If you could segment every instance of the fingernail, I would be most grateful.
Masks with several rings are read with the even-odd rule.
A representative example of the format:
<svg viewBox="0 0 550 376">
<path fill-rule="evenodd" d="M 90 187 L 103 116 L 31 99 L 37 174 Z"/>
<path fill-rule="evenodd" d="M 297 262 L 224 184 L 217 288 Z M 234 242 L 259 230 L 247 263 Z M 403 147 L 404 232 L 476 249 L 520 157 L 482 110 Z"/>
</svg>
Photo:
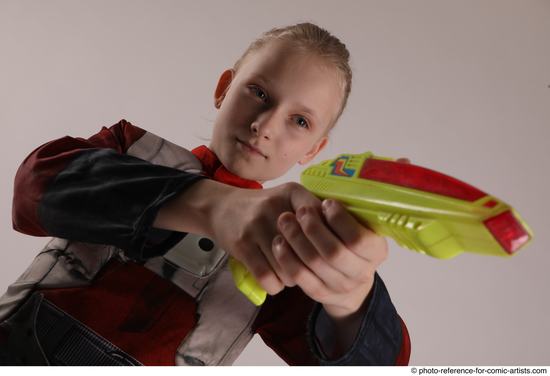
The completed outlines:
<svg viewBox="0 0 550 376">
<path fill-rule="evenodd" d="M 283 243 L 283 237 L 279 234 L 275 236 L 273 240 L 273 244 L 275 248 L 280 249 Z"/>
<path fill-rule="evenodd" d="M 322 203 L 322 208 L 324 212 L 327 212 L 332 205 L 333 205 L 333 201 L 329 199 L 324 199 Z"/>
<path fill-rule="evenodd" d="M 282 229 L 285 229 L 290 225 L 291 221 L 289 217 L 285 215 L 285 216 L 279 218 L 279 224 Z"/>
</svg>

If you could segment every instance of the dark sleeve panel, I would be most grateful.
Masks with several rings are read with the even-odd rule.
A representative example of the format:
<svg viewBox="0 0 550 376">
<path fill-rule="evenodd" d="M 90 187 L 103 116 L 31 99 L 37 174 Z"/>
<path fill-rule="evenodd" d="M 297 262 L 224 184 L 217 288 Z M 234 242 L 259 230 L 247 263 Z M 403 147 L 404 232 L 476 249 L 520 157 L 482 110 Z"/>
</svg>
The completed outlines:
<svg viewBox="0 0 550 376">
<path fill-rule="evenodd" d="M 307 339 L 307 328 L 308 318 L 314 306 L 315 302 L 306 295 L 303 292 L 298 286 L 291 288 L 286 288 L 281 292 L 274 296 L 268 296 L 266 301 L 262 306 L 260 312 L 253 325 L 253 330 L 260 335 L 265 344 L 269 347 L 289 365 L 306 366 L 319 365 L 318 359 L 313 355 L 314 353 Z"/>
<path fill-rule="evenodd" d="M 311 316 L 308 328 L 308 336 L 313 350 L 321 365 L 333 366 L 346 365 L 362 366 L 371 365 L 376 366 L 393 365 L 407 365 L 410 354 L 410 341 L 406 327 L 396 311 L 384 283 L 380 277 L 376 274 L 372 293 L 365 317 L 362 322 L 356 339 L 349 351 L 338 359 L 327 359 L 317 344 L 313 339 L 315 324 L 320 315 L 327 315 L 320 304 L 316 304 Z"/>
<path fill-rule="evenodd" d="M 376 273 L 375 281 L 368 305 L 367 311 L 363 319 L 356 339 L 349 351 L 338 359 L 328 359 L 323 353 L 314 337 L 315 326 L 320 315 L 327 315 L 320 304 L 315 302 L 302 292 L 299 287 L 286 288 L 280 293 L 274 296 L 269 296 L 263 305 L 253 327 L 254 331 L 260 335 L 263 341 L 281 357 L 288 365 L 315 365 L 338 366 L 343 365 L 358 366 L 407 365 L 409 360 L 411 347 L 407 328 L 397 313 L 382 279 Z"/>
<path fill-rule="evenodd" d="M 92 149 L 83 152 L 62 171 L 56 177 L 49 185 L 38 207 L 38 217 L 47 233 L 54 236 L 88 242 L 114 245 L 127 251 L 127 255 L 135 259 L 142 260 L 152 255 L 144 253 L 147 239 L 158 209 L 186 187 L 202 177 L 172 168 L 156 165 L 132 156 L 119 154 L 112 149 Z"/>
<path fill-rule="evenodd" d="M 37 148 L 23 161 L 16 174 L 14 184 L 14 193 L 12 211 L 13 228 L 18 231 L 29 235 L 40 236 L 45 236 L 49 235 L 40 222 L 37 215 L 37 209 L 47 185 L 70 163 L 83 151 L 95 148 L 108 148 L 120 153 L 125 153 L 128 148 L 146 132 L 142 129 L 135 126 L 124 120 L 122 120 L 109 128 L 103 127 L 100 132 L 87 139 L 71 137 L 67 136 L 44 144 Z"/>
</svg>

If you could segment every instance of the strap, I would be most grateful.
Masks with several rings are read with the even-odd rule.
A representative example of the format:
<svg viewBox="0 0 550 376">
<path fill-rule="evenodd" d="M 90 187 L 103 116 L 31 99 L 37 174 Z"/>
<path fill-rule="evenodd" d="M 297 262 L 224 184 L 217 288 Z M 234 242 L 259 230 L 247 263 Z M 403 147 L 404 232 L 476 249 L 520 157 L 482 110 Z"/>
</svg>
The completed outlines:
<svg viewBox="0 0 550 376">
<path fill-rule="evenodd" d="M 40 365 L 73 366 L 81 365 L 98 366 L 119 366 L 142 365 L 138 361 L 66 313 L 44 298 L 41 293 L 35 292 L 16 313 L 2 324 L 9 331 L 6 351 L 2 351 L 7 365 Z"/>
</svg>

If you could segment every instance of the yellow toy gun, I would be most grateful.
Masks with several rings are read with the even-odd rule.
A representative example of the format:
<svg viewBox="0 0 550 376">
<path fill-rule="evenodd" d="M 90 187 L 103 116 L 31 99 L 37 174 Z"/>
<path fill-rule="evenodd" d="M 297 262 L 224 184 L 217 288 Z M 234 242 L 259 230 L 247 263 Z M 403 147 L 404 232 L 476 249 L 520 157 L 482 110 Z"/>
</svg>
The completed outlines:
<svg viewBox="0 0 550 376">
<path fill-rule="evenodd" d="M 452 258 L 463 252 L 510 257 L 527 244 L 533 237 L 532 231 L 512 207 L 500 200 L 474 187 L 454 178 L 432 170 L 411 164 L 399 163 L 390 158 L 378 157 L 367 151 L 362 154 L 343 154 L 332 160 L 326 160 L 303 171 L 300 178 L 303 186 L 321 199 L 329 198 L 337 200 L 359 219 L 379 235 L 391 237 L 401 246 L 423 254 L 442 259 Z M 236 286 L 256 305 L 262 304 L 267 294 L 257 283 L 243 265 L 234 259 L 230 259 L 230 266 Z"/>
</svg>

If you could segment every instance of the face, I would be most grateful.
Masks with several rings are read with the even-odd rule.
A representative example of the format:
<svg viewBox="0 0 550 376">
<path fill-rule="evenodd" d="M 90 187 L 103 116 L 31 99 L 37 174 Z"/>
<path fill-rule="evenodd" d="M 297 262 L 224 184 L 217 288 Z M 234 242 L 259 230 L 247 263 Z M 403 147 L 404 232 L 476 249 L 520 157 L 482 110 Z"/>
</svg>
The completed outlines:
<svg viewBox="0 0 550 376">
<path fill-rule="evenodd" d="M 328 139 L 326 133 L 338 114 L 343 94 L 335 68 L 329 67 L 318 57 L 294 51 L 284 41 L 269 42 L 259 50 L 248 55 L 236 73 L 232 70 L 227 70 L 221 75 L 215 94 L 215 103 L 219 111 L 214 124 L 214 130 L 210 147 L 229 171 L 243 178 L 262 182 L 276 178 L 282 175 L 296 163 L 307 163 L 325 146 Z"/>
</svg>

